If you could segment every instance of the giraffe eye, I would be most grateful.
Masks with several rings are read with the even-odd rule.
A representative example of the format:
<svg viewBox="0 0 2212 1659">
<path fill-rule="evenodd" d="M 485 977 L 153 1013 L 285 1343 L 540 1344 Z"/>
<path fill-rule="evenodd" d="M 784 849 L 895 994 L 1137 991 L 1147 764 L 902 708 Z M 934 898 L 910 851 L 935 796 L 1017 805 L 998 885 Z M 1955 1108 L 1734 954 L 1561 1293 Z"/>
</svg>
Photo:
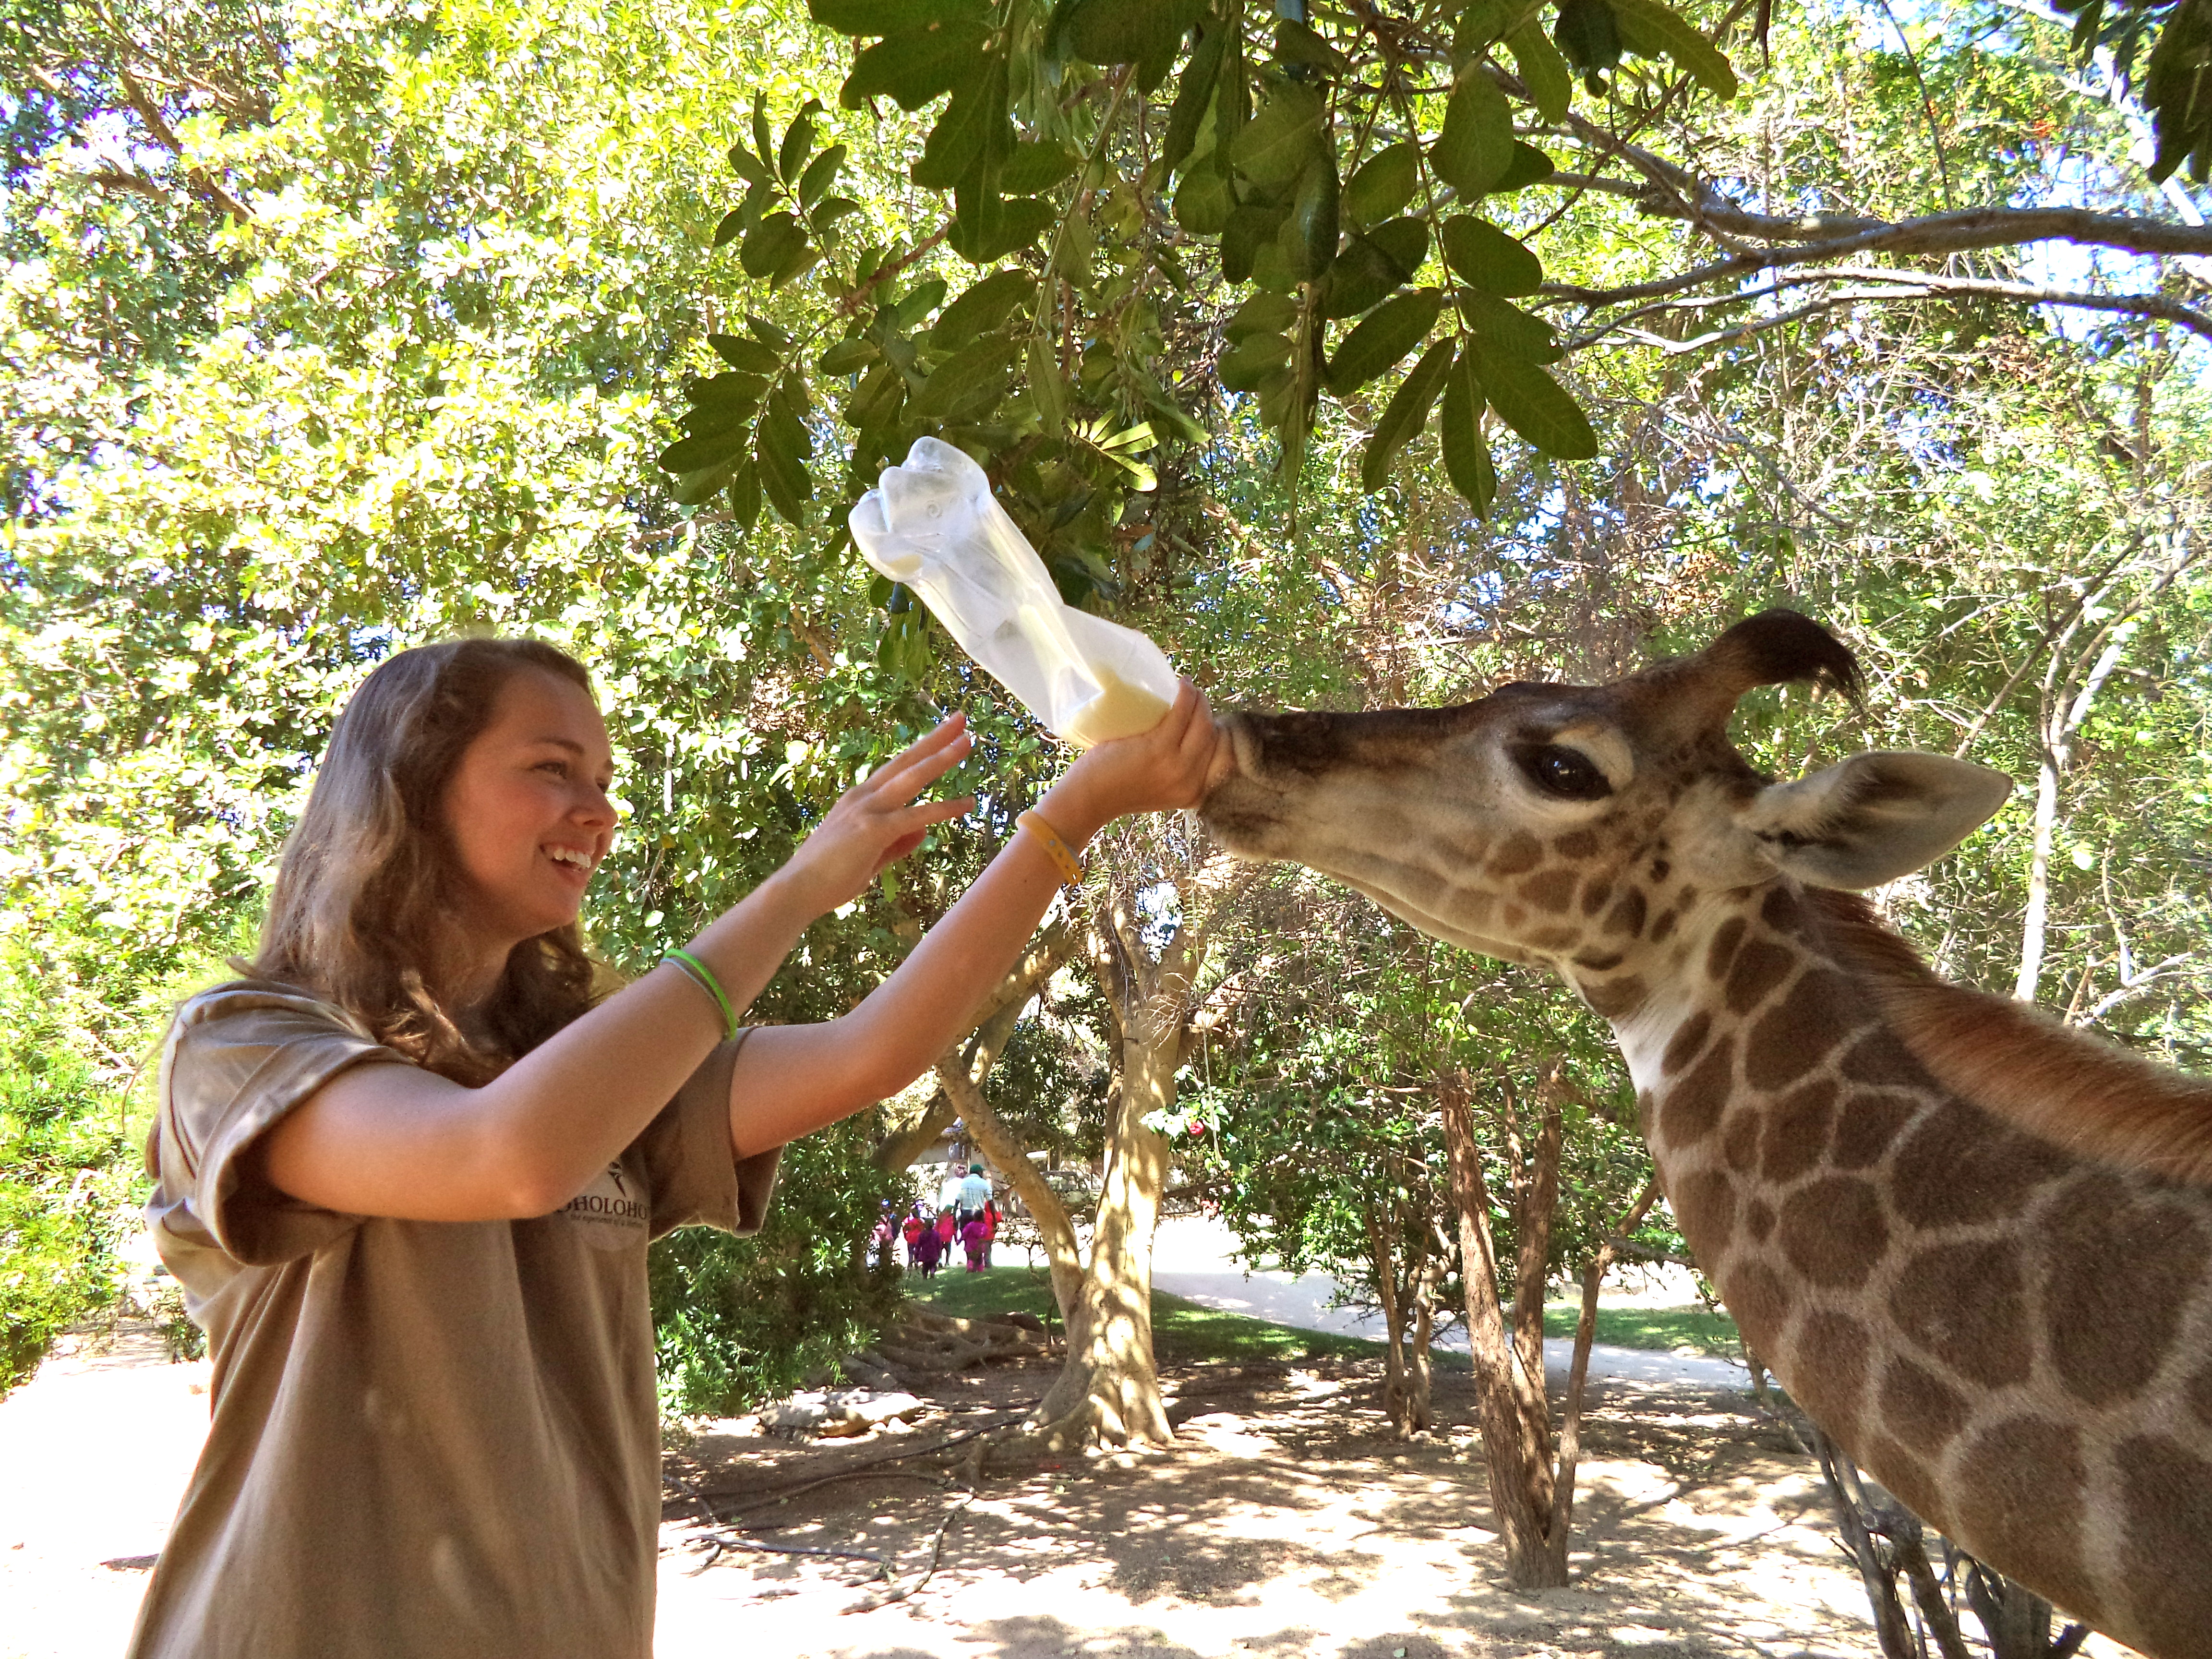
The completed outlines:
<svg viewBox="0 0 2212 1659">
<path fill-rule="evenodd" d="M 1604 774 L 1586 757 L 1574 749 L 1557 744 L 1537 744 L 1521 749 L 1515 757 L 1517 764 L 1534 786 L 1547 794 L 1566 799 L 1589 800 L 1600 799 L 1613 792 Z"/>
</svg>

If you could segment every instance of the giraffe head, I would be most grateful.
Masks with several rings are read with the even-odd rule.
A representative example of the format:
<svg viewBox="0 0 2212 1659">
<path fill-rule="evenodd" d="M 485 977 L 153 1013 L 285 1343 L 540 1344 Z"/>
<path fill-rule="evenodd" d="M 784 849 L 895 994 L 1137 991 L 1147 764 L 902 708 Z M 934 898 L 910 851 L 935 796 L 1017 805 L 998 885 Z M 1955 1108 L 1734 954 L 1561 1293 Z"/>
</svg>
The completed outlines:
<svg viewBox="0 0 2212 1659">
<path fill-rule="evenodd" d="M 1895 878 L 1945 853 L 2001 806 L 2012 786 L 2001 773 L 1931 754 L 1863 753 L 1796 781 L 1774 783 L 1754 771 L 1729 744 L 1727 726 L 1738 700 L 1755 685 L 1805 680 L 1856 695 L 1861 678 L 1851 653 L 1819 625 L 1793 612 L 1772 610 L 1736 623 L 1706 649 L 1601 687 L 1516 682 L 1455 708 L 1236 715 L 1224 721 L 1235 761 L 1200 809 L 1210 828 L 1239 856 L 1295 860 L 1346 882 L 1423 931 L 1498 958 L 1557 966 L 1602 1014 L 1621 1020 L 1644 1004 L 1660 954 L 1686 949 L 1691 920 L 1714 902 L 1786 878 L 1813 886 L 1862 889 Z"/>
</svg>

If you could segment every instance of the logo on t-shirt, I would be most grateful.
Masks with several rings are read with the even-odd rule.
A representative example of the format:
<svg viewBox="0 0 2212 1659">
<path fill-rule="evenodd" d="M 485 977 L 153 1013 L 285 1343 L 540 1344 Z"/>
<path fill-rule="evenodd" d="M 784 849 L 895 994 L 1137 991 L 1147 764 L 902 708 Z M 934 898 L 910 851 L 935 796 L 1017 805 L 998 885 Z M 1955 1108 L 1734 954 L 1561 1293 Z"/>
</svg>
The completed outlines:
<svg viewBox="0 0 2212 1659">
<path fill-rule="evenodd" d="M 557 1213 L 583 1226 L 587 1241 L 602 1249 L 622 1249 L 635 1243 L 650 1229 L 650 1205 L 631 1176 L 617 1161 L 611 1164 Z"/>
</svg>

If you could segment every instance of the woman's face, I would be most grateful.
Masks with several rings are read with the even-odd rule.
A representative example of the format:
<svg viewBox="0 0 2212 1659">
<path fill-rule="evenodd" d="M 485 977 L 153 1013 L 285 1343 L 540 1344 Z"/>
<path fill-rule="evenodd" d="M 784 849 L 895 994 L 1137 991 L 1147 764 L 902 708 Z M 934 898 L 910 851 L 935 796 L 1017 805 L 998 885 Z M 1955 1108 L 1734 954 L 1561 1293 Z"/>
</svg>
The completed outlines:
<svg viewBox="0 0 2212 1659">
<path fill-rule="evenodd" d="M 474 901 L 465 924 L 499 951 L 575 921 L 591 875 L 611 847 L 617 817 L 608 794 L 613 757 L 602 717 L 587 690 L 542 669 L 526 669 L 511 675 L 501 686 L 491 720 L 464 751 L 446 789 L 443 810 L 459 863 Z"/>
</svg>

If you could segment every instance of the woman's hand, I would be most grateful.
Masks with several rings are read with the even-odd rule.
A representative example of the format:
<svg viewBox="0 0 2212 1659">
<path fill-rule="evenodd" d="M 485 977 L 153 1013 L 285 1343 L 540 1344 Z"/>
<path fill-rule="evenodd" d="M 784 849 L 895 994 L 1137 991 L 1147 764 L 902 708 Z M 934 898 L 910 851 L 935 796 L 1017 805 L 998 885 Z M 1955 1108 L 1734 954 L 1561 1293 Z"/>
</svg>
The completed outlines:
<svg viewBox="0 0 2212 1659">
<path fill-rule="evenodd" d="M 973 745 L 963 716 L 956 714 L 845 793 L 774 878 L 801 893 L 816 915 L 835 908 L 855 898 L 884 868 L 915 850 L 930 826 L 963 816 L 975 808 L 972 796 L 942 801 L 917 801 L 916 797 L 968 756 Z"/>
<path fill-rule="evenodd" d="M 1139 735 L 1097 744 L 1080 756 L 1039 804 L 1039 811 L 1061 836 L 1080 845 L 1112 818 L 1135 812 L 1176 810 L 1195 805 L 1202 799 L 1219 737 L 1205 696 L 1186 678 L 1175 703 L 1155 727 Z"/>
</svg>

